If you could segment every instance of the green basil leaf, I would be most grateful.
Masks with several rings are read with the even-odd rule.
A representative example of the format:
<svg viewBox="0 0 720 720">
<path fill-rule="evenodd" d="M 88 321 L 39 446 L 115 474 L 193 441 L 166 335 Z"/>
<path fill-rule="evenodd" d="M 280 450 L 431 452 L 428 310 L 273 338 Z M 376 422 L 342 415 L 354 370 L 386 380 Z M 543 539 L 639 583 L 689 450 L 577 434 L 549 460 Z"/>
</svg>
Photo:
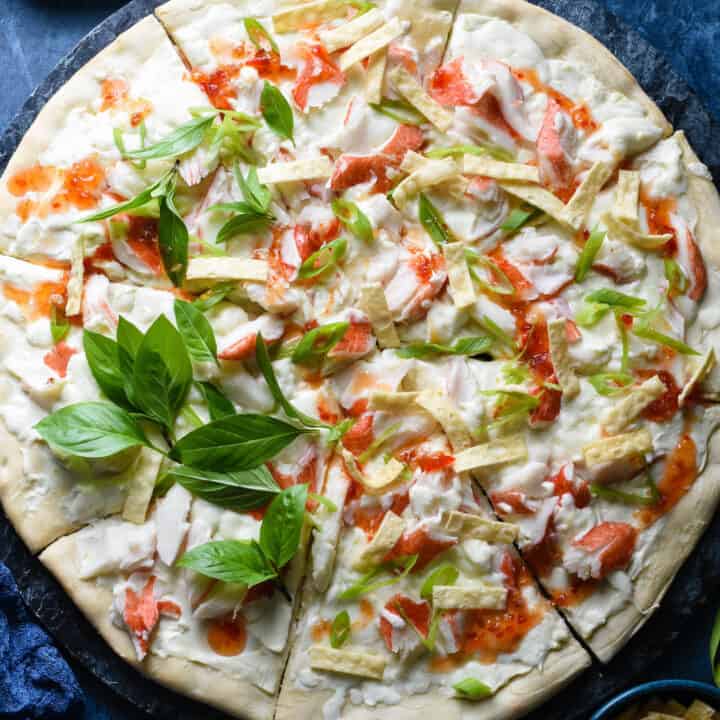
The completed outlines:
<svg viewBox="0 0 720 720">
<path fill-rule="evenodd" d="M 128 408 L 129 404 L 125 389 L 126 377 L 120 358 L 118 342 L 92 331 L 84 330 L 83 337 L 83 347 L 89 367 L 94 378 L 100 388 L 107 398 L 118 405 Z"/>
<path fill-rule="evenodd" d="M 178 127 L 167 136 L 154 144 L 138 150 L 129 151 L 125 154 L 128 158 L 141 160 L 175 158 L 197 148 L 202 142 L 215 119 L 217 112 L 210 115 L 197 117 Z"/>
<path fill-rule="evenodd" d="M 70 330 L 70 323 L 65 314 L 63 309 L 53 303 L 50 309 L 50 319 L 51 335 L 54 345 L 66 338 Z"/>
<path fill-rule="evenodd" d="M 347 610 L 343 610 L 334 617 L 331 627 L 330 636 L 330 641 L 331 647 L 337 649 L 341 647 L 346 643 L 350 636 L 351 628 L 350 616 Z"/>
<path fill-rule="evenodd" d="M 35 425 L 35 429 L 49 445 L 71 455 L 86 458 L 105 458 L 136 446 L 149 444 L 141 428 L 129 413 L 121 408 L 109 403 L 99 402 L 85 402 L 64 407 L 47 416 Z"/>
<path fill-rule="evenodd" d="M 251 167 L 248 172 L 247 178 L 243 178 L 239 167 L 236 163 L 233 170 L 236 181 L 241 190 L 244 200 L 254 209 L 260 213 L 267 213 L 269 209 L 272 199 L 272 193 L 268 187 L 260 183 L 256 167 Z"/>
<path fill-rule="evenodd" d="M 191 304 L 177 299 L 174 302 L 174 312 L 177 325 L 191 358 L 198 362 L 217 362 L 217 346 L 214 332 L 209 322 L 203 313 Z"/>
<path fill-rule="evenodd" d="M 398 568 L 398 563 L 386 563 L 370 571 L 357 582 L 345 589 L 337 598 L 341 600 L 352 600 L 381 588 L 395 584 L 401 580 L 409 574 L 415 565 L 418 559 L 419 555 L 412 555 L 405 560 L 404 564 L 400 566 L 402 569 L 400 573 L 386 580 L 374 581 L 376 577 L 384 572 L 389 572 Z"/>
<path fill-rule="evenodd" d="M 447 225 L 438 210 L 424 193 L 420 193 L 418 199 L 418 211 L 419 221 L 434 243 L 439 246 L 452 240 L 452 237 Z"/>
<path fill-rule="evenodd" d="M 347 247 L 347 238 L 340 237 L 324 245 L 311 255 L 303 262 L 298 270 L 298 279 L 309 279 L 317 277 L 336 267 L 339 261 L 344 257 Z"/>
<path fill-rule="evenodd" d="M 515 208 L 500 226 L 500 229 L 512 235 L 519 231 L 523 226 L 539 217 L 543 214 L 541 210 L 530 205 L 526 205 L 521 208 Z"/>
<path fill-rule="evenodd" d="M 305 510 L 308 490 L 307 485 L 296 485 L 283 490 L 274 498 L 266 512 L 261 525 L 259 543 L 266 556 L 278 570 L 285 566 L 295 555 L 299 547 L 305 518 Z"/>
<path fill-rule="evenodd" d="M 634 310 L 645 306 L 646 302 L 644 299 L 626 294 L 609 288 L 602 288 L 592 292 L 585 296 L 585 301 L 591 303 L 598 303 L 617 308 Z"/>
<path fill-rule="evenodd" d="M 258 20 L 249 17 L 244 19 L 244 27 L 251 42 L 259 49 L 263 48 L 262 42 L 265 40 L 272 51 L 279 54 L 279 49 L 275 41 L 267 30 L 262 26 Z"/>
<path fill-rule="evenodd" d="M 369 220 L 356 203 L 349 200 L 339 198 L 332 201 L 331 207 L 335 215 L 347 229 L 364 242 L 368 243 L 372 243 L 374 239 L 373 229 Z"/>
<path fill-rule="evenodd" d="M 153 194 L 159 183 L 155 183 L 138 194 L 135 197 L 77 221 L 75 222 L 82 223 L 99 221 L 121 213 L 127 213 L 131 211 L 142 207 L 153 201 L 155 196 Z"/>
<path fill-rule="evenodd" d="M 217 420 L 237 414 L 234 404 L 213 384 L 205 381 L 195 383 L 201 392 L 208 407 L 209 414 L 212 421 Z"/>
<path fill-rule="evenodd" d="M 606 372 L 592 375 L 587 378 L 598 394 L 605 396 L 613 396 L 624 392 L 627 386 L 633 384 L 633 377 L 626 373 Z"/>
<path fill-rule="evenodd" d="M 265 213 L 259 213 L 248 204 L 241 202 L 230 203 L 214 206 L 214 209 L 230 210 L 238 213 L 224 223 L 218 232 L 216 239 L 216 243 L 224 243 L 239 235 L 254 234 L 263 232 L 273 223 L 273 217 Z"/>
<path fill-rule="evenodd" d="M 185 224 L 175 205 L 174 199 L 175 187 L 174 179 L 172 183 L 164 197 L 160 198 L 159 247 L 165 270 L 168 276 L 175 286 L 182 286 L 187 270 L 189 237 Z"/>
<path fill-rule="evenodd" d="M 144 337 L 143 333 L 133 324 L 120 314 L 116 335 L 118 358 L 120 370 L 123 381 L 124 391 L 130 404 L 135 407 L 134 398 L 133 382 L 135 358 Z"/>
<path fill-rule="evenodd" d="M 235 414 L 212 422 L 183 436 L 176 444 L 171 453 L 171 457 L 180 463 L 201 469 L 215 470 L 221 472 L 254 469 L 273 457 L 306 431 L 274 418 L 255 414 Z"/>
<path fill-rule="evenodd" d="M 219 283 L 198 296 L 192 303 L 196 308 L 202 312 L 206 312 L 216 305 L 221 302 L 237 287 L 237 283 L 229 281 L 227 282 Z"/>
<path fill-rule="evenodd" d="M 597 255 L 600 250 L 606 236 L 605 232 L 600 230 L 596 227 L 591 233 L 586 242 L 578 259 L 575 272 L 575 282 L 582 282 L 587 275 Z"/>
<path fill-rule="evenodd" d="M 355 418 L 346 418 L 331 427 L 327 437 L 327 443 L 331 446 L 339 441 L 355 423 Z"/>
<path fill-rule="evenodd" d="M 164 315 L 160 315 L 154 322 L 143 338 L 136 355 L 132 380 L 133 400 L 137 407 L 150 418 L 171 430 L 177 414 L 184 403 L 192 381 L 192 366 L 188 352 L 180 334 Z"/>
<path fill-rule="evenodd" d="M 493 343 L 491 338 L 483 336 L 474 337 L 460 338 L 451 346 L 436 343 L 420 342 L 409 344 L 397 350 L 396 354 L 403 358 L 423 358 L 429 356 L 448 354 L 453 355 L 460 355 L 473 356 L 485 353 L 490 349 Z"/>
<path fill-rule="evenodd" d="M 460 157 L 464 155 L 471 155 L 489 157 L 506 162 L 515 162 L 515 156 L 510 152 L 502 148 L 486 143 L 480 143 L 476 144 L 467 144 L 433 148 L 424 153 L 426 157 L 436 159 L 442 159 L 448 157 Z"/>
<path fill-rule="evenodd" d="M 448 586 L 454 585 L 459 576 L 459 571 L 455 566 L 449 563 L 444 563 L 438 567 L 426 577 L 421 587 L 420 596 L 425 599 L 432 599 L 433 589 L 435 585 Z"/>
<path fill-rule="evenodd" d="M 291 357 L 292 363 L 309 366 L 320 365 L 326 356 L 343 338 L 349 327 L 349 322 L 338 322 L 317 327 L 306 333 L 295 347 Z"/>
<path fill-rule="evenodd" d="M 254 540 L 249 542 L 227 540 L 207 543 L 185 553 L 175 565 L 188 568 L 202 575 L 228 583 L 241 584 L 250 587 L 274 578 L 278 575 L 268 561 L 258 543 Z"/>
<path fill-rule="evenodd" d="M 265 506 L 281 491 L 268 468 L 264 465 L 248 470 L 232 472 L 215 472 L 207 470 L 200 470 L 184 465 L 178 465 L 170 469 L 167 474 L 192 494 L 220 507 L 237 512 L 243 512 Z"/>
<path fill-rule="evenodd" d="M 638 337 L 670 348 L 683 355 L 700 355 L 700 353 L 682 341 L 678 339 L 660 332 L 651 327 L 649 323 L 643 319 L 636 319 L 633 324 L 631 330 L 634 335 Z"/>
<path fill-rule="evenodd" d="M 294 119 L 292 109 L 282 93 L 279 89 L 267 81 L 265 81 L 261 95 L 260 102 L 262 115 L 269 128 L 280 137 L 289 140 L 294 143 L 293 133 L 294 131 Z"/>
<path fill-rule="evenodd" d="M 453 687 L 459 697 L 470 700 L 481 700 L 490 697 L 493 693 L 492 689 L 475 678 L 469 677 L 454 684 Z"/>
<path fill-rule="evenodd" d="M 385 98 L 379 103 L 369 103 L 370 107 L 375 111 L 393 119 L 402 124 L 421 125 L 426 122 L 425 117 L 411 104 L 403 100 L 395 100 Z"/>
</svg>

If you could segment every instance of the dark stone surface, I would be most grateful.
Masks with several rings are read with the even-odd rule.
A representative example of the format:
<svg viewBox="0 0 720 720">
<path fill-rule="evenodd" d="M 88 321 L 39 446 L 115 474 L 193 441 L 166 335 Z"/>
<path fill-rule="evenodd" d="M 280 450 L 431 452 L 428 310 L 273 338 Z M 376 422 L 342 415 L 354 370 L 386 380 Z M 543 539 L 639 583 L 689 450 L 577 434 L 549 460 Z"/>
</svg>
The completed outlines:
<svg viewBox="0 0 720 720">
<path fill-rule="evenodd" d="M 710 676 L 705 657 L 711 610 L 720 597 L 720 517 L 716 519 L 677 578 L 662 605 L 616 660 L 606 667 L 597 666 L 584 673 L 572 686 L 532 716 L 533 720 L 584 720 L 600 702 L 633 682 L 670 674 L 709 680 Z M 34 559 L 0 515 L 0 561 L 5 561 L 14 573 L 26 601 L 69 656 L 119 694 L 155 717 L 176 720 L 202 717 L 211 720 L 221 715 L 162 689 L 141 677 L 113 654 L 49 574 Z M 572 20 L 610 47 L 631 70 L 676 126 L 685 129 L 700 155 L 720 180 L 720 131 L 687 85 L 654 48 L 608 13 L 595 0 L 537 0 L 539 4 Z M 4 97 L 0 125 L 17 103 L 18 87 L 23 95 L 44 74 L 48 58 L 57 48 L 68 47 L 74 37 L 73 21 L 92 22 L 121 4 L 118 0 L 76 2 L 63 10 L 69 27 L 53 24 L 60 12 L 54 4 L 33 0 L 0 0 L 0 61 L 17 71 L 0 73 L 0 97 Z M 648 20 L 645 29 L 652 39 L 666 27 L 666 39 L 689 38 L 684 52 L 673 52 L 674 66 L 687 72 L 716 104 L 720 73 L 703 71 L 703 61 L 718 63 L 710 54 L 716 49 L 720 15 L 717 4 L 654 2 L 634 0 L 605 0 L 635 22 Z M 44 101 L 83 63 L 158 3 L 147 0 L 135 0 L 93 31 L 58 67 L 27 102 L 0 141 L 0 165 L 1 169 Z M 141 712 L 106 695 L 102 696 L 113 718 L 141 718 Z M 30 23 L 37 34 L 37 43 L 17 31 L 16 22 Z M 80 675 L 93 694 L 100 696 L 94 682 L 83 670 Z M 698 25 L 696 34 L 668 30 L 679 21 L 684 29 Z M 673 11 L 675 16 L 659 21 L 658 8 Z M 676 50 L 661 37 L 664 47 Z"/>
</svg>

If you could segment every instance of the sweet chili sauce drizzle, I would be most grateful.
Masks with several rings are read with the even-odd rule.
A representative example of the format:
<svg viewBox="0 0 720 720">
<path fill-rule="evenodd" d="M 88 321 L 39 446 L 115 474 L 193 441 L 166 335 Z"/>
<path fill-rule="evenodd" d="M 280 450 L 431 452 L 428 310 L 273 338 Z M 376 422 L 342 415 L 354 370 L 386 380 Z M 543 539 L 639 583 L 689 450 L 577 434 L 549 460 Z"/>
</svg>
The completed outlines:
<svg viewBox="0 0 720 720">
<path fill-rule="evenodd" d="M 241 654 L 245 648 L 247 640 L 247 633 L 245 621 L 243 614 L 211 620 L 208 625 L 207 634 L 207 641 L 212 651 L 221 656 L 229 657 Z"/>
</svg>

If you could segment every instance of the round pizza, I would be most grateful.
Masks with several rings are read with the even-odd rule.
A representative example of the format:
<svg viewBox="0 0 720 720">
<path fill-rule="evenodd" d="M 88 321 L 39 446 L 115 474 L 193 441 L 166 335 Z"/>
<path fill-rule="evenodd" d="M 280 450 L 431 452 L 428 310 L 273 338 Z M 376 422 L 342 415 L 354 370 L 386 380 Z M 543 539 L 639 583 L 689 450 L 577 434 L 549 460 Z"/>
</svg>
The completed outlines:
<svg viewBox="0 0 720 720">
<path fill-rule="evenodd" d="M 718 449 L 711 444 L 720 392 L 713 348 L 719 326 L 720 204 L 708 170 L 613 55 L 582 31 L 522 0 L 323 0 L 291 5 L 279 0 L 172 0 L 119 37 L 66 83 L 40 113 L 7 166 L 0 186 L 0 407 L 2 451 L 0 494 L 7 517 L 115 651 L 152 679 L 243 718 L 409 718 L 429 710 L 450 718 L 519 718 L 595 662 L 607 662 L 648 618 L 715 511 L 720 494 Z"/>
</svg>

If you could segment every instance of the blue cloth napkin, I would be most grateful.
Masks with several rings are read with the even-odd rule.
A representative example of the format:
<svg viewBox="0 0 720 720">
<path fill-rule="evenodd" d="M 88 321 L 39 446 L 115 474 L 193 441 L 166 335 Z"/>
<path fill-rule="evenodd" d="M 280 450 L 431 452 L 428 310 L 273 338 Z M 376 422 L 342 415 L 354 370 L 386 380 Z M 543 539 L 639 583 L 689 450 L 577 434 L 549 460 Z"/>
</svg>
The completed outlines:
<svg viewBox="0 0 720 720">
<path fill-rule="evenodd" d="M 67 719 L 81 716 L 84 708 L 83 692 L 72 671 L 46 633 L 32 621 L 23 603 L 14 580 L 8 568 L 0 562 L 0 718 L 11 720 L 42 720 Z"/>
</svg>

